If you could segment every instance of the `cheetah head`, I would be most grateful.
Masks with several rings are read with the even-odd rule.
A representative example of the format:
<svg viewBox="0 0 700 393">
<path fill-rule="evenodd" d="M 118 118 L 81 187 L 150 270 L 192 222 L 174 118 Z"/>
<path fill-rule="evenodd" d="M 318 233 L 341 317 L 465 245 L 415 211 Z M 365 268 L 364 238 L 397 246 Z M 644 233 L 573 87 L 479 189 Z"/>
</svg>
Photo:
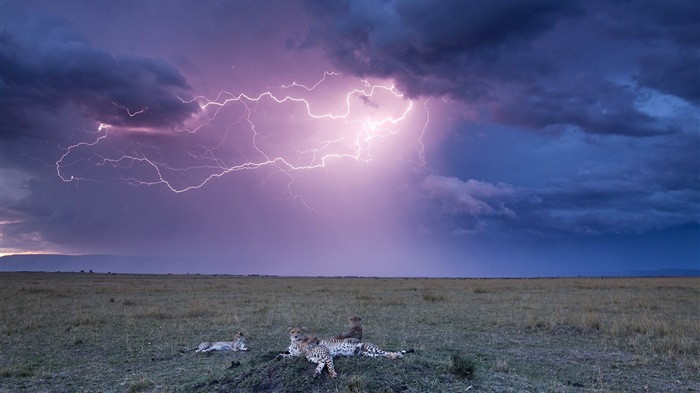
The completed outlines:
<svg viewBox="0 0 700 393">
<path fill-rule="evenodd" d="M 320 341 L 318 337 L 316 336 L 304 336 L 304 337 L 299 340 L 298 339 L 299 345 L 303 348 L 310 348 L 319 345 Z"/>
<path fill-rule="evenodd" d="M 289 330 L 290 340 L 295 341 L 299 341 L 303 340 L 306 336 L 305 329 L 301 327 L 290 327 Z"/>
<path fill-rule="evenodd" d="M 238 331 L 240 332 L 237 332 L 234 338 L 235 346 L 239 349 L 237 350 L 246 351 L 250 350 L 246 347 L 246 338 L 243 333 L 243 332 Z"/>
</svg>

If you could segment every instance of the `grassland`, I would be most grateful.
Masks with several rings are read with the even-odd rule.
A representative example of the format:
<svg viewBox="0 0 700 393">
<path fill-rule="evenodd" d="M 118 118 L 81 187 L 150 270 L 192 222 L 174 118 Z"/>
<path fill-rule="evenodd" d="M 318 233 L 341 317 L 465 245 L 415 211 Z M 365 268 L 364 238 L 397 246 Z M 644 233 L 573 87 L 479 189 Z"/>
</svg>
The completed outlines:
<svg viewBox="0 0 700 393">
<path fill-rule="evenodd" d="M 0 273 L 0 392 L 14 392 L 466 392 L 700 392 L 700 282 L 697 278 L 597 279 L 425 279 L 303 278 L 42 273 Z M 300 359 L 274 360 L 275 355 L 288 347 L 287 326 L 302 325 L 324 337 L 344 330 L 347 316 L 362 315 L 366 340 L 388 349 L 412 348 L 416 351 L 399 360 L 356 358 L 336 358 L 337 379 L 311 377 L 312 364 Z M 248 335 L 251 352 L 202 354 L 179 351 L 205 340 L 224 340 L 240 329 Z"/>
</svg>

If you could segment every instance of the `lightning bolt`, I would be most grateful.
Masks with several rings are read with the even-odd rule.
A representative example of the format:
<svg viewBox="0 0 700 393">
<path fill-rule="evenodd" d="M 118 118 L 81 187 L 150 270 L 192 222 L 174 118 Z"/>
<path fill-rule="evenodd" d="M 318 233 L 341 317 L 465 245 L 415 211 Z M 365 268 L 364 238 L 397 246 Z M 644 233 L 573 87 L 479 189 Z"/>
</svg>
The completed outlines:
<svg viewBox="0 0 700 393">
<path fill-rule="evenodd" d="M 130 109 L 124 106 L 118 104 L 112 101 L 112 104 L 116 106 L 121 109 L 125 110 L 127 113 L 129 117 L 134 117 L 137 115 L 145 113 L 148 109 L 148 106 L 143 109 L 132 112 Z"/>
<path fill-rule="evenodd" d="M 329 167 L 332 162 L 347 160 L 367 164 L 373 162 L 373 150 L 376 140 L 408 133 L 419 133 L 415 141 L 419 166 L 425 163 L 423 139 L 430 120 L 428 101 L 423 102 L 424 114 L 414 114 L 415 101 L 407 98 L 391 83 L 373 83 L 368 80 L 351 80 L 355 86 L 346 87 L 347 80 L 338 73 L 326 71 L 321 79 L 309 86 L 295 82 L 255 94 L 221 91 L 213 99 L 202 96 L 180 100 L 185 104 L 198 103 L 200 113 L 168 137 L 182 139 L 175 149 L 169 144 L 158 146 L 143 141 L 134 130 L 101 123 L 94 132 L 89 132 L 90 140 L 78 142 L 63 148 L 64 152 L 55 163 L 58 176 L 65 182 L 99 181 L 106 176 L 115 177 L 135 186 L 163 186 L 175 193 L 182 193 L 203 187 L 212 180 L 237 172 L 269 168 L 270 172 L 264 177 L 263 185 L 278 173 L 286 177 L 285 196 L 310 208 L 299 194 L 294 193 L 295 173 Z M 257 116 L 260 112 L 295 117 L 299 126 L 290 125 L 290 130 L 280 131 L 265 123 L 265 117 Z M 143 115 L 149 108 L 133 110 L 112 102 L 132 117 Z M 192 141 L 193 135 L 203 135 L 214 141 L 207 144 Z M 93 175 L 94 170 L 103 172 L 99 178 Z M 226 125 L 220 125 L 219 118 L 226 118 Z M 417 117 L 423 126 L 414 126 Z M 342 88 L 342 93 L 327 91 Z M 187 162 L 176 166 L 173 162 Z M 339 81 L 341 86 L 330 85 Z"/>
</svg>

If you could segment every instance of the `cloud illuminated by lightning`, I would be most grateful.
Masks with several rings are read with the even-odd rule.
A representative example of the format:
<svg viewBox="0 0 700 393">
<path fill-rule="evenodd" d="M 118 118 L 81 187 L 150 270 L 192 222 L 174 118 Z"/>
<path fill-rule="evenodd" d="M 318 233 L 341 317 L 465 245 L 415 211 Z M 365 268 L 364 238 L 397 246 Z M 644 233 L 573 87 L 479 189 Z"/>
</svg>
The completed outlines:
<svg viewBox="0 0 700 393">
<path fill-rule="evenodd" d="M 201 112 L 181 127 L 164 133 L 160 130 L 132 129 L 101 123 L 95 131 L 87 133 L 89 140 L 71 143 L 56 162 L 57 175 L 65 182 L 88 180 L 101 181 L 107 178 L 117 178 L 136 186 L 161 185 L 178 194 L 200 188 L 214 179 L 239 171 L 269 168 L 268 176 L 278 173 L 288 177 L 287 194 L 295 199 L 301 199 L 291 191 L 295 172 L 326 168 L 339 159 L 371 164 L 376 140 L 409 133 L 414 140 L 418 164 L 424 163 L 423 139 L 429 120 L 428 103 L 424 103 L 424 112 L 416 114 L 414 101 L 405 97 L 393 84 L 343 78 L 338 73 L 326 72 L 320 80 L 310 86 L 295 82 L 255 94 L 222 91 L 214 98 L 199 96 L 181 101 L 186 104 L 197 103 Z M 116 106 L 125 110 L 129 117 L 141 116 L 148 113 L 148 107 L 134 109 L 112 102 Z M 148 134 L 158 134 L 161 138 L 146 138 Z"/>
</svg>

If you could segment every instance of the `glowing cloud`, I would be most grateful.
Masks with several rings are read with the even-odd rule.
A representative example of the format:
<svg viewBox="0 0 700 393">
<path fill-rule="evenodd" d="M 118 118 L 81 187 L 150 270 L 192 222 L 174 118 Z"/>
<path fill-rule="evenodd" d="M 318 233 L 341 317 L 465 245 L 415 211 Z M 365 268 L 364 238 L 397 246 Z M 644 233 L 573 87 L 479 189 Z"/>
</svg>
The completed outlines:
<svg viewBox="0 0 700 393">
<path fill-rule="evenodd" d="M 212 180 L 234 172 L 268 168 L 267 177 L 278 172 L 288 177 L 287 192 L 289 196 L 297 198 L 291 190 L 294 172 L 324 168 L 340 160 L 367 163 L 372 162 L 376 140 L 410 132 L 414 144 L 414 162 L 423 163 L 422 137 L 428 122 L 428 105 L 414 116 L 415 102 L 407 98 L 392 84 L 345 78 L 336 73 L 326 72 L 318 82 L 309 86 L 295 82 L 255 94 L 222 91 L 214 98 L 199 96 L 189 99 L 179 99 L 186 105 L 199 104 L 200 111 L 179 127 L 165 133 L 161 130 L 136 129 L 102 123 L 93 131 L 82 130 L 87 139 L 71 144 L 56 162 L 57 175 L 65 182 L 86 181 L 102 181 L 108 178 L 115 178 L 137 186 L 162 185 L 174 193 L 181 193 L 202 187 Z M 113 102 L 131 117 L 146 115 L 149 108 L 128 108 Z M 145 134 L 162 134 L 162 138 L 147 138 Z"/>
</svg>

